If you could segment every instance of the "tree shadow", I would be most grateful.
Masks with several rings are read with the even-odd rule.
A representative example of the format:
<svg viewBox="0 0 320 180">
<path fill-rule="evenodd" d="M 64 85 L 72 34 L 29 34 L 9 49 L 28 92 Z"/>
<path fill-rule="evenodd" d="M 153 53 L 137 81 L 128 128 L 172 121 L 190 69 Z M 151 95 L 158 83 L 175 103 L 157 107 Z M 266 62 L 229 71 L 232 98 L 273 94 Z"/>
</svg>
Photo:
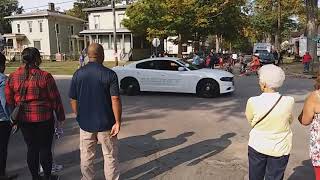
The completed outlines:
<svg viewBox="0 0 320 180">
<path fill-rule="evenodd" d="M 313 167 L 311 161 L 312 160 L 306 160 L 302 162 L 302 165 L 295 168 L 294 167 L 294 171 L 288 179 L 289 180 L 303 180 L 301 179 L 310 180 L 315 179 Z"/>
<path fill-rule="evenodd" d="M 158 158 L 142 165 L 129 170 L 121 175 L 121 179 L 133 179 L 148 180 L 156 177 L 161 174 L 165 173 L 173 168 L 189 161 L 188 166 L 193 166 L 208 158 L 209 158 L 221 152 L 233 143 L 230 139 L 236 135 L 235 133 L 227 133 L 218 138 L 214 139 L 205 140 L 191 145 L 177 150 L 173 152 Z"/>
</svg>

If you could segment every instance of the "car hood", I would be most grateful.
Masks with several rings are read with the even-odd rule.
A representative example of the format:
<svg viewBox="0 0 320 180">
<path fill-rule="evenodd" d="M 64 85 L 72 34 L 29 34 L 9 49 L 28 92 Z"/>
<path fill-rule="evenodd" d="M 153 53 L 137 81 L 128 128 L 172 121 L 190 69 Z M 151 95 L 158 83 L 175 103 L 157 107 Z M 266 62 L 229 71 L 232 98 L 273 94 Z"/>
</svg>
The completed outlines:
<svg viewBox="0 0 320 180">
<path fill-rule="evenodd" d="M 206 68 L 203 69 L 195 70 L 195 72 L 200 72 L 204 73 L 209 76 L 212 75 L 212 76 L 227 77 L 233 77 L 235 76 L 231 73 L 223 70 L 213 69 L 204 69 Z"/>
</svg>

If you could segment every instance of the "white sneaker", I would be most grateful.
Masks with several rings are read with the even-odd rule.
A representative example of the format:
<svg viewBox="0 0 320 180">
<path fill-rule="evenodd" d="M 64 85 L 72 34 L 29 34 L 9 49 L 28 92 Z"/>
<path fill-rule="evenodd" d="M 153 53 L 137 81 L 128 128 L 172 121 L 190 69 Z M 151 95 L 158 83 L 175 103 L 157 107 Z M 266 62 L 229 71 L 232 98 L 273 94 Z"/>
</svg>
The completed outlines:
<svg viewBox="0 0 320 180">
<path fill-rule="evenodd" d="M 55 173 L 59 172 L 63 169 L 63 165 L 59 165 L 54 163 L 52 165 L 52 169 L 51 173 Z M 42 167 L 40 164 L 40 170 L 39 174 L 43 174 L 43 172 L 44 172 Z"/>
</svg>

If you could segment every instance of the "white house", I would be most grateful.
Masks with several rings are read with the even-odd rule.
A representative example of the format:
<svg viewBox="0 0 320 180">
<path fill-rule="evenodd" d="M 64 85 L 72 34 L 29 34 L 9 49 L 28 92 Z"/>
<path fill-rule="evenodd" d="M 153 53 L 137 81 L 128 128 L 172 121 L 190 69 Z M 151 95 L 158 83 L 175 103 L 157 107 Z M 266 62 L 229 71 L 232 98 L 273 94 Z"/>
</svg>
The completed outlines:
<svg viewBox="0 0 320 180">
<path fill-rule="evenodd" d="M 178 38 L 178 36 L 169 36 L 164 42 L 164 49 L 167 54 L 172 55 L 178 55 L 178 46 L 175 42 Z M 182 54 L 184 55 L 188 55 L 193 52 L 192 41 L 188 41 L 188 44 L 183 44 L 182 47 Z"/>
<path fill-rule="evenodd" d="M 12 29 L 12 33 L 3 35 L 6 39 L 6 45 L 10 47 L 8 47 L 8 52 L 21 52 L 24 48 L 29 47 L 35 47 L 40 50 L 41 54 L 45 57 L 50 58 L 54 58 L 58 52 L 60 54 L 64 54 L 67 56 L 76 56 L 81 52 L 84 47 L 84 43 L 83 38 L 79 36 L 79 32 L 83 30 L 85 25 L 85 21 L 81 19 L 67 15 L 63 13 L 56 11 L 53 3 L 49 3 L 49 10 L 44 10 L 5 17 L 11 21 Z"/>
<path fill-rule="evenodd" d="M 85 41 L 85 45 L 89 44 L 94 42 L 99 43 L 104 47 L 106 61 L 113 61 L 115 56 L 114 51 L 113 32 L 114 32 L 112 6 L 105 6 L 107 7 L 88 8 L 83 10 L 88 13 L 89 28 L 79 33 L 84 36 Z M 146 57 L 150 55 L 150 43 L 147 43 L 144 37 L 136 37 L 126 28 L 122 24 L 122 20 L 126 17 L 125 12 L 128 6 L 129 5 L 116 5 L 115 11 L 116 13 L 115 19 L 116 18 L 117 47 L 118 53 L 117 55 L 118 59 L 127 61 L 128 60 L 137 60 Z"/>
</svg>

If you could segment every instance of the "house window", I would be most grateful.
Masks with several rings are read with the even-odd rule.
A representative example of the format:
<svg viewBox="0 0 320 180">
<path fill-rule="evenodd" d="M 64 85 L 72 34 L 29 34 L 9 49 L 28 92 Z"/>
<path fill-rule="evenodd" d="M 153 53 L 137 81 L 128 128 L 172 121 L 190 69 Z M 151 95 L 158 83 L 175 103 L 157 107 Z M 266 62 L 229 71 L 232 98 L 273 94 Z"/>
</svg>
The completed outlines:
<svg viewBox="0 0 320 180">
<path fill-rule="evenodd" d="M 17 32 L 20 33 L 21 33 L 21 31 L 20 24 L 17 24 Z"/>
<path fill-rule="evenodd" d="M 94 29 L 99 29 L 100 27 L 100 15 L 95 15 L 94 18 Z"/>
<path fill-rule="evenodd" d="M 74 26 L 72 24 L 70 28 L 71 35 L 74 35 Z"/>
<path fill-rule="evenodd" d="M 125 14 L 120 14 L 118 15 L 119 23 L 119 27 L 122 28 L 123 28 L 122 22 L 125 16 Z"/>
<path fill-rule="evenodd" d="M 29 33 L 32 33 L 33 29 L 32 28 L 32 21 L 28 21 Z"/>
<path fill-rule="evenodd" d="M 34 41 L 34 47 L 38 49 L 39 50 L 41 50 L 41 42 L 39 41 Z"/>
<path fill-rule="evenodd" d="M 71 39 L 70 44 L 70 51 L 73 52 L 74 51 L 73 42 Z"/>
<path fill-rule="evenodd" d="M 39 21 L 39 31 L 42 32 L 43 32 L 43 22 L 41 21 Z"/>
<path fill-rule="evenodd" d="M 56 24 L 55 27 L 56 33 L 59 34 L 60 33 L 60 29 L 59 24 Z"/>
</svg>

